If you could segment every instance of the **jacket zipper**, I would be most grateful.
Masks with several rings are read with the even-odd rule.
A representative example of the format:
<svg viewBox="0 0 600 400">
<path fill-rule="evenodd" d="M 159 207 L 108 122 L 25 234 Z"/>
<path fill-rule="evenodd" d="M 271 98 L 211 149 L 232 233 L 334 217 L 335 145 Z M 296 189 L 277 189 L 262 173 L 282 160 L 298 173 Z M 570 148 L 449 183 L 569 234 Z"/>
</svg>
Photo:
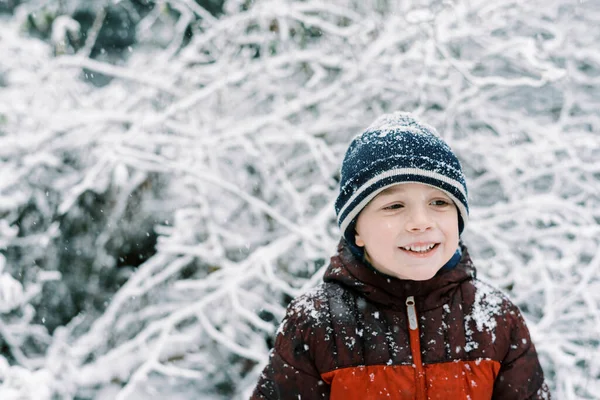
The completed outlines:
<svg viewBox="0 0 600 400">
<path fill-rule="evenodd" d="M 408 318 L 410 342 L 411 351 L 415 368 L 415 376 L 416 398 L 418 400 L 426 400 L 426 385 L 424 369 L 421 357 L 420 338 L 417 314 L 416 312 L 414 296 L 409 296 L 406 300 Z"/>
</svg>

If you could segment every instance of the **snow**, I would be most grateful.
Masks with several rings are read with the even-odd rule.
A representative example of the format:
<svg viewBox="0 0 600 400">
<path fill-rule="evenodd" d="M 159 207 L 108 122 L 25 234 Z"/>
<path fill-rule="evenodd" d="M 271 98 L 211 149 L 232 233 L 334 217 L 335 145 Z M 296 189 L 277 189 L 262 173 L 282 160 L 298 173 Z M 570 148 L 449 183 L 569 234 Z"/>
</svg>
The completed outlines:
<svg viewBox="0 0 600 400">
<path fill-rule="evenodd" d="M 466 348 L 475 348 L 479 345 L 473 342 L 472 332 L 469 326 L 472 320 L 475 324 L 477 331 L 482 332 L 490 332 L 492 343 L 496 340 L 495 330 L 497 326 L 497 317 L 501 316 L 503 311 L 501 307 L 505 297 L 496 289 L 480 281 L 474 281 L 476 289 L 475 295 L 475 299 L 471 313 L 465 316 L 465 331 L 467 338 Z"/>
<path fill-rule="evenodd" d="M 434 127 L 459 156 L 467 177 L 471 215 L 463 238 L 472 253 L 479 276 L 501 289 L 521 308 L 555 397 L 593 399 L 600 393 L 600 358 L 596 356 L 600 334 L 600 185 L 598 2 L 555 0 L 512 3 L 458 0 L 453 2 L 309 1 L 229 0 L 217 19 L 192 1 L 165 2 L 179 12 L 163 16 L 164 7 L 157 7 L 136 25 L 138 41 L 121 60 L 88 58 L 89 43 L 77 54 L 64 39 L 77 28 L 68 14 L 47 28 L 55 42 L 25 34 L 24 25 L 34 12 L 39 19 L 86 3 L 72 0 L 60 11 L 58 3 L 28 0 L 11 15 L 0 15 L 0 190 L 1 314 L 0 397 L 59 398 L 247 398 L 268 358 L 269 345 L 291 299 L 317 286 L 339 237 L 333 210 L 341 159 L 350 141 L 381 114 L 406 109 Z M 477 288 L 478 302 L 492 299 L 492 309 L 475 308 L 470 316 L 475 328 L 494 333 L 494 297 L 485 285 Z M 105 86 L 93 86 L 83 74 L 108 76 Z M 185 38 L 189 20 L 198 34 Z M 385 120 L 377 122 L 382 135 L 387 132 Z"/>
<path fill-rule="evenodd" d="M 400 127 L 404 131 L 413 133 L 418 135 L 422 135 L 426 132 L 438 136 L 440 136 L 435 129 L 419 120 L 415 120 L 413 116 L 409 113 L 403 112 L 396 112 L 389 114 L 385 114 L 376 119 L 373 123 L 366 128 L 364 132 L 379 132 L 377 137 L 383 137 L 395 131 Z"/>
<path fill-rule="evenodd" d="M 311 324 L 318 326 L 326 322 L 321 319 L 321 315 L 315 307 L 316 303 L 326 303 L 327 301 L 323 288 L 319 287 L 309 291 L 297 298 L 292 307 L 290 308 L 293 315 L 308 316 L 311 320 Z"/>
</svg>

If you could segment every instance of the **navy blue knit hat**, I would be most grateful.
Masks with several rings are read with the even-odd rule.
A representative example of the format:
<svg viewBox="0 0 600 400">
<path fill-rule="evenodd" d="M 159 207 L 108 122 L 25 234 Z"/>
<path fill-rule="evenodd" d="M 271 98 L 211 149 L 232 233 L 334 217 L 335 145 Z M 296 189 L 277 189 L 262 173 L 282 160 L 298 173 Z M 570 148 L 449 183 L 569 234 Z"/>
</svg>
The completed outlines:
<svg viewBox="0 0 600 400">
<path fill-rule="evenodd" d="M 356 219 L 360 212 L 378 193 L 395 184 L 414 182 L 432 186 L 443 191 L 453 200 L 459 212 L 459 234 L 463 231 L 468 219 L 467 189 L 464 176 L 459 161 L 451 149 L 439 136 L 434 128 L 419 121 L 411 113 L 398 112 L 384 115 L 379 118 L 361 134 L 354 138 L 347 151 L 342 164 L 341 173 L 340 191 L 335 204 L 336 213 L 342 234 L 351 245 L 355 244 L 355 227 Z"/>
</svg>

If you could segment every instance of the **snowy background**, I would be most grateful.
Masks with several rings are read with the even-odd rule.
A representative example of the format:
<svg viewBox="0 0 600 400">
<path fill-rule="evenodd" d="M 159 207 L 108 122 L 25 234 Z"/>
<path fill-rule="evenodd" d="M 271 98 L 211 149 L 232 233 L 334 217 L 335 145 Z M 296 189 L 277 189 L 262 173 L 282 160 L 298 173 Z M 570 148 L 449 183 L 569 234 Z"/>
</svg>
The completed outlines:
<svg viewBox="0 0 600 400">
<path fill-rule="evenodd" d="M 339 238 L 332 205 L 338 189 L 339 164 L 350 139 L 385 111 L 412 110 L 439 130 L 459 156 L 467 175 L 472 213 L 464 238 L 473 255 L 481 277 L 506 291 L 525 314 L 550 385 L 556 399 L 600 399 L 600 0 L 321 0 L 212 0 L 30 1 L 0 0 L 0 397 L 4 399 L 246 399 L 266 361 L 272 337 L 290 299 L 318 283 Z"/>
</svg>

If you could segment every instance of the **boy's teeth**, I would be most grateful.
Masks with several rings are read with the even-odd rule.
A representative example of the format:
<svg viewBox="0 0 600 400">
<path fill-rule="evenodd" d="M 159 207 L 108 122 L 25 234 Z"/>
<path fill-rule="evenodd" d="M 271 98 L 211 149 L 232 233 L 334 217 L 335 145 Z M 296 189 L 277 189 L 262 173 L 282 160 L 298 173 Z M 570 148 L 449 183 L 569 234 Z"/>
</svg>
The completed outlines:
<svg viewBox="0 0 600 400">
<path fill-rule="evenodd" d="M 423 246 L 413 246 L 403 247 L 403 249 L 412 251 L 417 252 L 423 252 L 427 251 L 431 249 L 436 245 L 434 244 L 429 244 L 431 245 Z"/>
</svg>

